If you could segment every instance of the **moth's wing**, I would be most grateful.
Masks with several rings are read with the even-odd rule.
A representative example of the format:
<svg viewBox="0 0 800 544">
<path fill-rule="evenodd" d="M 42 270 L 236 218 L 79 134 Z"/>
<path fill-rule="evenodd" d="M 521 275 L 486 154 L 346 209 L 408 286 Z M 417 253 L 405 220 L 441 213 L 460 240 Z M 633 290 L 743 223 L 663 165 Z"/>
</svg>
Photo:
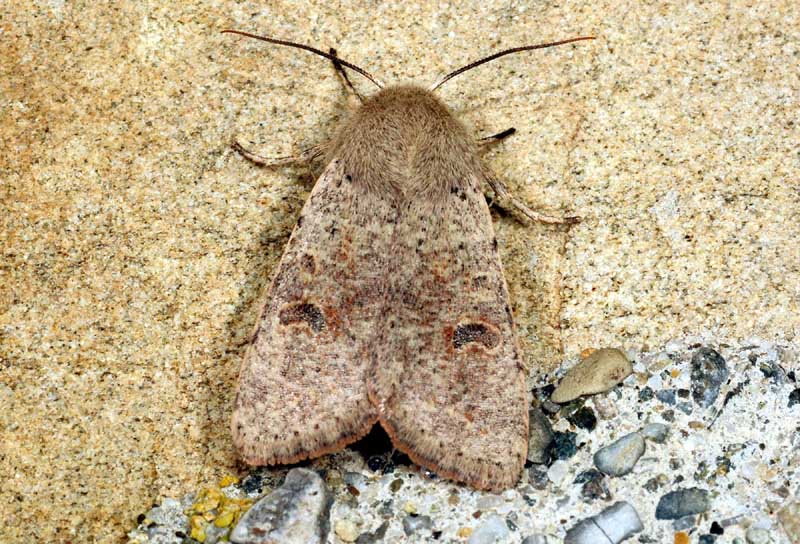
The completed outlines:
<svg viewBox="0 0 800 544">
<path fill-rule="evenodd" d="M 414 461 L 446 477 L 483 489 L 500 490 L 516 484 L 526 459 L 528 436 L 528 403 L 524 369 L 520 361 L 506 284 L 489 212 L 477 174 L 447 189 L 447 193 L 435 196 L 420 194 L 402 211 L 396 227 L 392 252 L 396 265 L 392 270 L 383 325 L 374 350 L 375 356 L 370 371 L 370 394 L 378 407 L 380 420 L 396 446 Z"/>
<path fill-rule="evenodd" d="M 377 419 L 376 412 L 367 395 L 366 382 L 370 346 L 380 312 L 391 233 L 387 229 L 396 210 L 378 195 L 359 190 L 345 174 L 339 161 L 333 160 L 324 171 L 304 206 L 265 298 L 252 340 L 242 363 L 231 425 L 234 441 L 243 459 L 250 464 L 289 463 L 334 451 L 366 434 Z"/>
</svg>

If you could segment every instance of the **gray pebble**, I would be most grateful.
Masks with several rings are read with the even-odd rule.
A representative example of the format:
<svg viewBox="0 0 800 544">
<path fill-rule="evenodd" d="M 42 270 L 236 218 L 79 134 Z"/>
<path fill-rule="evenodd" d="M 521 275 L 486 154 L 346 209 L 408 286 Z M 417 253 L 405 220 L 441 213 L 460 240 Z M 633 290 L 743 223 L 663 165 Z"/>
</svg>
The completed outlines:
<svg viewBox="0 0 800 544">
<path fill-rule="evenodd" d="M 550 449 L 554 437 L 551 425 L 548 419 L 540 409 L 531 409 L 529 412 L 530 428 L 527 460 L 533 463 L 540 464 L 546 463 L 549 459 L 550 455 Z"/>
<path fill-rule="evenodd" d="M 639 459 L 645 453 L 645 442 L 642 436 L 638 433 L 634 432 L 624 436 L 615 442 L 597 451 L 594 456 L 594 462 L 596 467 L 605 474 L 612 476 L 620 476 L 629 473 Z"/>
<path fill-rule="evenodd" d="M 418 533 L 432 530 L 433 524 L 432 519 L 426 515 L 418 515 L 414 516 L 409 514 L 404 518 L 402 523 L 405 534 L 409 536 Z"/>
<path fill-rule="evenodd" d="M 697 519 L 695 515 L 689 515 L 677 519 L 673 521 L 673 527 L 675 531 L 686 531 L 694 527 L 695 527 Z"/>
<path fill-rule="evenodd" d="M 564 544 L 616 544 L 623 541 L 632 535 L 644 529 L 637 512 L 629 503 L 622 501 L 616 503 L 595 516 L 583 520 L 567 531 Z"/>
<path fill-rule="evenodd" d="M 509 530 L 503 518 L 496 516 L 492 516 L 483 524 L 469 537 L 468 544 L 492 544 L 498 542 L 502 542 L 510 535 Z"/>
<path fill-rule="evenodd" d="M 550 544 L 550 541 L 546 535 L 540 534 L 535 534 L 529 536 L 522 540 L 522 544 Z"/>
<path fill-rule="evenodd" d="M 677 490 L 669 493 L 661 497 L 656 509 L 656 518 L 662 520 L 673 520 L 687 516 L 702 513 L 708 510 L 710 505 L 709 491 L 694 487 Z"/>
<path fill-rule="evenodd" d="M 749 544 L 770 544 L 772 541 L 769 533 L 767 530 L 758 528 L 751 527 L 746 534 L 746 542 Z"/>
<path fill-rule="evenodd" d="M 640 432 L 643 437 L 652 441 L 660 444 L 665 442 L 668 435 L 669 428 L 667 425 L 660 423 L 649 423 L 643 427 L 643 428 Z"/>
<path fill-rule="evenodd" d="M 330 508 L 332 499 L 323 480 L 316 472 L 303 468 L 295 468 L 288 472 L 283 485 L 259 501 L 245 513 L 231 533 L 230 540 L 236 544 L 261 544 L 272 542 L 313 544 L 325 542 L 330 529 Z"/>
<path fill-rule="evenodd" d="M 693 356 L 691 365 L 692 397 L 697 404 L 704 408 L 711 406 L 719 394 L 721 386 L 728 378 L 729 372 L 725 361 L 719 353 L 711 348 L 704 347 L 697 350 Z"/>
<path fill-rule="evenodd" d="M 372 532 L 363 533 L 356 538 L 355 544 L 378 544 L 384 542 L 385 534 L 389 526 L 389 521 L 385 521 Z"/>
<path fill-rule="evenodd" d="M 666 390 L 660 390 L 655 393 L 656 398 L 664 404 L 673 405 L 676 403 L 676 391 L 673 389 L 668 389 Z"/>
</svg>

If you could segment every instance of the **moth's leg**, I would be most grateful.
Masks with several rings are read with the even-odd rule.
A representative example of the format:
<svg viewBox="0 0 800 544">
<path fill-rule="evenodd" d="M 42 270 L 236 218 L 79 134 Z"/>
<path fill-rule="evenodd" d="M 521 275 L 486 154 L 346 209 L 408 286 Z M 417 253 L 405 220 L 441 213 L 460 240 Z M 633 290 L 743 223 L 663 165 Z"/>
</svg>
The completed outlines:
<svg viewBox="0 0 800 544">
<path fill-rule="evenodd" d="M 569 225 L 574 224 L 580 221 L 580 217 L 574 216 L 556 217 L 532 210 L 519 200 L 512 195 L 501 181 L 491 175 L 487 175 L 486 179 L 494 194 L 494 200 L 490 200 L 490 205 L 494 205 L 506 210 L 518 212 L 532 221 L 548 224 L 564 224 Z"/>
<path fill-rule="evenodd" d="M 233 141 L 232 148 L 244 158 L 260 166 L 273 167 L 299 163 L 309 163 L 319 157 L 323 154 L 322 146 L 314 146 L 302 151 L 299 155 L 279 157 L 266 157 L 259 155 L 244 148 L 238 141 Z"/>
<path fill-rule="evenodd" d="M 495 134 L 481 138 L 478 141 L 480 145 L 484 145 L 489 144 L 500 141 L 514 134 L 516 130 L 513 126 L 507 129 Z"/>
<path fill-rule="evenodd" d="M 363 96 L 356 90 L 348 76 L 348 75 L 341 63 L 336 60 L 332 60 L 333 63 L 336 70 L 342 77 L 345 83 L 359 100 L 362 104 L 364 101 Z M 337 56 L 337 51 L 332 46 L 329 50 L 330 54 L 335 57 Z"/>
</svg>

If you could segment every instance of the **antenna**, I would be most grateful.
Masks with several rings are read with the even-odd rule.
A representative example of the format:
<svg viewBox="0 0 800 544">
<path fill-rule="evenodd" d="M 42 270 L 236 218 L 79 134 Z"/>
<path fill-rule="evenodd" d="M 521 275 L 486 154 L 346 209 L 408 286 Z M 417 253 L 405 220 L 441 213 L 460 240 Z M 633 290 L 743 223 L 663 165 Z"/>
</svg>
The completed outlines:
<svg viewBox="0 0 800 544">
<path fill-rule="evenodd" d="M 451 79 L 473 68 L 509 54 L 537 49 L 541 49 L 570 43 L 585 40 L 595 40 L 594 36 L 586 36 L 553 42 L 534 45 L 524 46 L 507 49 L 475 61 L 454 71 L 447 75 L 429 90 L 434 91 Z"/>
<path fill-rule="evenodd" d="M 380 89 L 384 86 L 379 81 L 366 71 L 355 65 L 342 59 L 335 55 L 330 54 L 316 48 L 306 45 L 293 42 L 268 37 L 231 29 L 226 29 L 221 32 L 226 33 L 235 34 L 256 39 L 274 44 L 292 47 L 308 51 L 331 60 L 334 62 L 351 69 L 368 79 Z"/>
</svg>

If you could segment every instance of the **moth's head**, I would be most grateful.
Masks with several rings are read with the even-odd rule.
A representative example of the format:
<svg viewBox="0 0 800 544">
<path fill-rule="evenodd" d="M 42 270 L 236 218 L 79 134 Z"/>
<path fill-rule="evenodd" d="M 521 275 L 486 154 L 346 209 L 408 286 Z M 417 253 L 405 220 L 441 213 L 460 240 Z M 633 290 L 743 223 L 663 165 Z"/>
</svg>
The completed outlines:
<svg viewBox="0 0 800 544">
<path fill-rule="evenodd" d="M 352 63 L 338 57 L 333 49 L 328 52 L 303 44 L 254 34 L 237 30 L 227 29 L 222 33 L 231 33 L 264 41 L 275 44 L 301 49 L 329 59 L 339 67 L 347 68 L 359 74 L 369 80 L 379 89 L 386 87 L 382 82 L 365 70 Z M 507 55 L 519 52 L 545 48 L 586 40 L 593 40 L 594 36 L 585 36 L 552 42 L 518 47 L 507 49 L 479 59 L 451 72 L 430 87 L 429 91 L 433 92 L 451 79 L 473 68 Z"/>
</svg>

